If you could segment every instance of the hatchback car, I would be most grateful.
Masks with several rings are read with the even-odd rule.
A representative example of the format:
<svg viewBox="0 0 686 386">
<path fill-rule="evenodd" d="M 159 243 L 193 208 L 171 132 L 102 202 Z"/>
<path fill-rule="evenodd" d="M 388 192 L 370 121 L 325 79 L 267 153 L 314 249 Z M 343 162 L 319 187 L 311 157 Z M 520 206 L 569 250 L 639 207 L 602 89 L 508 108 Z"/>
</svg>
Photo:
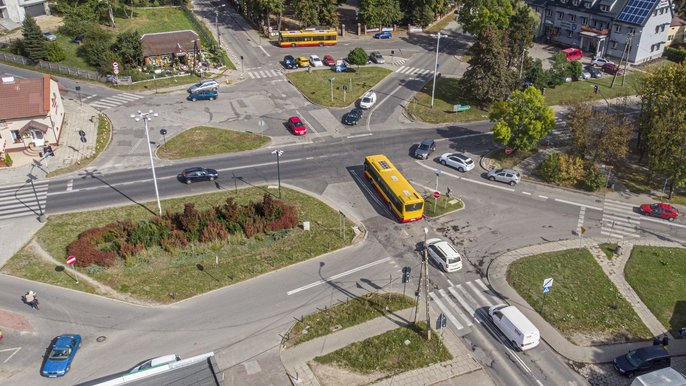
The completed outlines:
<svg viewBox="0 0 686 386">
<path fill-rule="evenodd" d="M 417 147 L 414 153 L 414 157 L 420 159 L 427 159 L 430 155 L 436 148 L 435 141 L 431 139 L 424 139 Z"/>
<path fill-rule="evenodd" d="M 372 107 L 375 104 L 376 100 L 376 96 L 375 92 L 371 91 L 369 91 L 363 95 L 358 106 L 363 109 L 368 109 Z"/>
<path fill-rule="evenodd" d="M 487 174 L 487 178 L 492 181 L 497 181 L 507 183 L 512 186 L 519 183 L 521 177 L 520 173 L 512 169 L 493 169 Z"/>
<path fill-rule="evenodd" d="M 298 65 L 294 57 L 290 55 L 286 55 L 283 60 L 283 64 L 286 69 L 293 69 L 298 68 Z"/>
<path fill-rule="evenodd" d="M 325 66 L 334 66 L 336 62 L 331 55 L 324 55 L 322 61 Z"/>
<path fill-rule="evenodd" d="M 311 66 L 316 67 L 323 67 L 324 65 L 322 61 L 318 55 L 310 55 L 309 60 Z"/>
<path fill-rule="evenodd" d="M 53 41 L 57 40 L 57 36 L 51 32 L 44 32 L 43 34 L 45 38 L 49 41 Z"/>
<path fill-rule="evenodd" d="M 462 267 L 462 262 L 460 254 L 455 249 L 452 245 L 445 241 L 437 238 L 433 238 L 426 241 L 425 247 L 427 250 L 429 257 L 446 272 L 452 272 L 460 270 Z"/>
<path fill-rule="evenodd" d="M 380 51 L 375 51 L 371 53 L 370 56 L 371 61 L 377 64 L 383 64 L 386 62 L 385 61 Z"/>
<path fill-rule="evenodd" d="M 363 114 L 363 110 L 358 108 L 354 108 L 349 112 L 345 115 L 343 122 L 347 125 L 357 125 Z"/>
<path fill-rule="evenodd" d="M 348 68 L 347 63 L 343 60 L 337 60 L 335 65 L 334 68 L 335 72 L 346 72 Z"/>
<path fill-rule="evenodd" d="M 377 39 L 388 39 L 392 38 L 392 33 L 389 31 L 382 31 L 384 32 L 379 32 L 375 34 L 374 33 L 374 38 Z"/>
<path fill-rule="evenodd" d="M 670 356 L 666 349 L 659 345 L 654 345 L 637 349 L 619 357 L 615 358 L 613 363 L 616 370 L 621 374 L 628 377 L 633 375 L 668 367 L 670 367 L 671 363 Z"/>
<path fill-rule="evenodd" d="M 301 135 L 305 135 L 307 131 L 306 127 L 302 122 L 300 118 L 296 116 L 293 116 L 288 119 L 288 125 L 293 134 L 296 135 L 300 136 Z"/>
<path fill-rule="evenodd" d="M 214 90 L 216 91 L 219 85 L 217 81 L 212 79 L 208 79 L 197 83 L 188 88 L 187 91 L 188 93 L 192 93 L 203 90 Z"/>
<path fill-rule="evenodd" d="M 213 181 L 218 178 L 218 172 L 214 169 L 205 168 L 201 167 L 191 167 L 183 170 L 177 177 L 181 182 L 188 184 L 199 181 Z"/>
<path fill-rule="evenodd" d="M 656 217 L 673 221 L 677 218 L 679 214 L 678 210 L 671 205 L 663 203 L 656 203 L 652 204 L 644 204 L 640 206 L 640 212 L 645 215 Z"/>
<path fill-rule="evenodd" d="M 462 154 L 458 153 L 446 153 L 441 155 L 439 162 L 445 166 L 449 166 L 456 169 L 461 172 L 471 171 L 475 166 L 475 165 L 472 159 Z"/>
<path fill-rule="evenodd" d="M 623 75 L 623 70 L 617 65 L 613 63 L 606 63 L 600 68 L 605 72 L 611 74 Z"/>
<path fill-rule="evenodd" d="M 200 90 L 192 93 L 188 95 L 187 99 L 194 102 L 198 100 L 208 100 L 212 101 L 216 99 L 217 99 L 218 94 L 216 90 Z"/>
<path fill-rule="evenodd" d="M 72 362 L 77 351 L 80 346 L 81 340 L 80 335 L 62 335 L 55 338 L 51 344 L 48 355 L 43 364 L 41 371 L 41 375 L 52 378 L 64 376 L 70 369 Z"/>
<path fill-rule="evenodd" d="M 614 62 L 602 57 L 597 57 L 593 59 L 591 63 L 595 66 L 602 66 L 608 63 L 614 64 Z"/>
<path fill-rule="evenodd" d="M 297 58 L 297 63 L 299 67 L 310 67 L 310 63 L 307 57 L 301 56 Z"/>
<path fill-rule="evenodd" d="M 591 65 L 587 66 L 582 70 L 588 72 L 591 76 L 593 78 L 598 78 L 602 77 L 602 72 L 598 69 L 594 67 Z"/>
</svg>

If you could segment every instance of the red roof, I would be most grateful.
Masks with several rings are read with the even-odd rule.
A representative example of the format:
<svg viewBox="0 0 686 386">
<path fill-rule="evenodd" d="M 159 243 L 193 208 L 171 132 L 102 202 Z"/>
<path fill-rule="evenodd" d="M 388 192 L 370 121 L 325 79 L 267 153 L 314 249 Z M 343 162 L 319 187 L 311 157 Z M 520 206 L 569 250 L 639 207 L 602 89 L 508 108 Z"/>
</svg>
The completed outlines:
<svg viewBox="0 0 686 386">
<path fill-rule="evenodd" d="M 25 118 L 41 116 L 46 116 L 50 111 L 50 75 L 45 75 L 41 78 L 17 79 L 12 82 L 5 83 L 0 81 L 0 120 Z"/>
</svg>

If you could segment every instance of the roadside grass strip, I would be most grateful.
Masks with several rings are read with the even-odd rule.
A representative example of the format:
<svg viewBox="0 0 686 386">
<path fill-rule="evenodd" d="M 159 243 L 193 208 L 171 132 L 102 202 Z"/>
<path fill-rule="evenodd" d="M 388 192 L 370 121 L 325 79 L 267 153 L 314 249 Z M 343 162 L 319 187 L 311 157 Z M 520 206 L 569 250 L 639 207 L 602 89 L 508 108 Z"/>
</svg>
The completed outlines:
<svg viewBox="0 0 686 386">
<path fill-rule="evenodd" d="M 161 158 L 175 160 L 187 158 L 199 157 L 243 151 L 256 149 L 268 143 L 270 139 L 264 136 L 225 129 L 203 126 L 191 128 L 182 132 L 170 139 L 157 150 L 157 155 Z"/>
</svg>

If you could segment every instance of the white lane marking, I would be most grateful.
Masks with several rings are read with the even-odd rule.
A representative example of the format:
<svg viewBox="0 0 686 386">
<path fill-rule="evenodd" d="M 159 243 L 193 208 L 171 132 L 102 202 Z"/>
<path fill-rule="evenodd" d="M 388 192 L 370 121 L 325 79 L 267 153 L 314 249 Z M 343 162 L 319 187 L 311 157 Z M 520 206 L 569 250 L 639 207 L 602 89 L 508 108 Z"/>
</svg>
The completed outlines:
<svg viewBox="0 0 686 386">
<path fill-rule="evenodd" d="M 347 136 L 348 139 L 361 137 L 370 136 L 374 134 L 372 133 L 363 133 L 365 134 L 361 134 L 351 135 Z"/>
<path fill-rule="evenodd" d="M 311 144 L 314 142 L 310 140 L 308 141 L 303 142 L 299 142 L 284 144 L 268 146 L 267 148 L 270 149 L 288 147 L 292 146 L 301 145 Z"/>
<path fill-rule="evenodd" d="M 248 72 L 248 74 L 251 79 L 255 79 L 255 77 L 252 72 Z"/>
<path fill-rule="evenodd" d="M 371 267 L 385 262 L 391 260 L 391 257 L 387 257 L 349 270 L 330 277 L 292 290 L 287 292 L 288 296 L 323 284 L 337 279 L 351 274 Z"/>
<path fill-rule="evenodd" d="M 456 175 L 449 172 L 442 171 L 442 175 L 447 175 L 457 179 L 460 179 L 464 181 L 482 185 L 506 191 L 513 192 L 516 190 L 514 189 L 495 185 L 489 182 L 478 181 Z M 433 171 L 436 169 L 424 164 L 420 160 L 415 160 L 416 163 L 425 168 Z M 428 190 L 433 191 L 433 187 Z"/>
<path fill-rule="evenodd" d="M 386 97 L 382 99 L 377 103 L 375 105 L 370 111 L 367 117 L 366 123 L 366 127 L 369 132 L 371 132 L 370 124 L 371 118 L 376 109 L 379 107 L 387 100 L 399 90 L 401 88 L 406 86 L 404 85 L 400 85 L 397 87 L 389 93 L 388 93 Z"/>
<path fill-rule="evenodd" d="M 268 58 L 269 57 L 272 56 L 268 53 L 267 52 L 262 46 L 258 46 Z"/>
<path fill-rule="evenodd" d="M 585 214 L 586 207 L 581 207 L 580 210 L 577 225 L 577 231 L 580 235 L 581 233 L 581 229 L 583 226 L 583 225 Z"/>
<path fill-rule="evenodd" d="M 444 289 L 439 289 L 439 292 L 444 299 L 446 303 L 456 311 L 466 322 L 468 327 L 474 326 L 473 325 L 470 318 L 466 315 L 462 311 L 459 306 L 453 302 L 451 298 L 447 295 Z"/>
<path fill-rule="evenodd" d="M 0 350 L 0 352 L 15 351 L 2 363 L 7 363 L 17 352 L 21 350 L 21 347 L 16 347 L 18 348 L 14 348 L 4 349 Z"/>
<path fill-rule="evenodd" d="M 461 139 L 487 135 L 493 135 L 493 133 L 491 132 L 486 132 L 484 133 L 479 133 L 469 134 L 452 137 L 448 137 L 435 140 L 435 142 L 449 141 L 453 141 L 456 139 Z"/>
<path fill-rule="evenodd" d="M 585 204 L 579 203 L 574 202 L 560 199 L 555 198 L 554 201 L 571 205 L 582 207 L 584 207 L 588 209 L 594 209 L 592 210 L 602 211 L 603 209 L 601 208 Z"/>
<path fill-rule="evenodd" d="M 303 122 L 319 137 L 321 137 L 319 133 L 317 131 L 301 114 L 297 109 L 296 112 L 296 113 L 298 117 L 300 117 Z"/>
<path fill-rule="evenodd" d="M 448 278 L 447 281 L 451 287 L 454 286 L 454 285 Z"/>
<path fill-rule="evenodd" d="M 70 179 L 67 185 L 67 189 L 65 190 L 69 191 L 72 191 L 73 187 L 73 179 Z"/>
<path fill-rule="evenodd" d="M 538 197 L 546 200 L 548 199 L 548 196 L 540 195 L 538 195 Z"/>
<path fill-rule="evenodd" d="M 460 330 L 464 328 L 464 327 L 441 301 L 440 298 L 435 295 L 433 291 L 432 293 L 431 291 L 430 296 L 433 301 L 447 317 L 453 324 L 456 328 L 460 329 Z"/>
</svg>

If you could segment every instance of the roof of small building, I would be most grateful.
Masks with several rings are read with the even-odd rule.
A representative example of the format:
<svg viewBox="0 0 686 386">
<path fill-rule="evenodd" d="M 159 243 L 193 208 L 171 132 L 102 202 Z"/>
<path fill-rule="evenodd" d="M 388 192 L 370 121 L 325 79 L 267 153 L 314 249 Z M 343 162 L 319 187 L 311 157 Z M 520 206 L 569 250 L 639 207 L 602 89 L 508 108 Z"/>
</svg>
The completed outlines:
<svg viewBox="0 0 686 386">
<path fill-rule="evenodd" d="M 141 42 L 143 46 L 143 56 L 161 55 L 175 53 L 192 51 L 195 49 L 200 50 L 200 40 L 198 34 L 191 30 L 176 31 L 144 34 L 141 38 Z"/>
<path fill-rule="evenodd" d="M 45 75 L 40 78 L 16 79 L 6 82 L 0 82 L 0 120 L 27 118 L 41 116 L 46 116 L 50 111 L 50 85 L 51 79 L 49 75 Z"/>
<path fill-rule="evenodd" d="M 686 25 L 686 20 L 679 18 L 681 17 L 675 16 L 674 16 L 671 22 L 670 26 L 673 27 L 683 26 Z"/>
</svg>

